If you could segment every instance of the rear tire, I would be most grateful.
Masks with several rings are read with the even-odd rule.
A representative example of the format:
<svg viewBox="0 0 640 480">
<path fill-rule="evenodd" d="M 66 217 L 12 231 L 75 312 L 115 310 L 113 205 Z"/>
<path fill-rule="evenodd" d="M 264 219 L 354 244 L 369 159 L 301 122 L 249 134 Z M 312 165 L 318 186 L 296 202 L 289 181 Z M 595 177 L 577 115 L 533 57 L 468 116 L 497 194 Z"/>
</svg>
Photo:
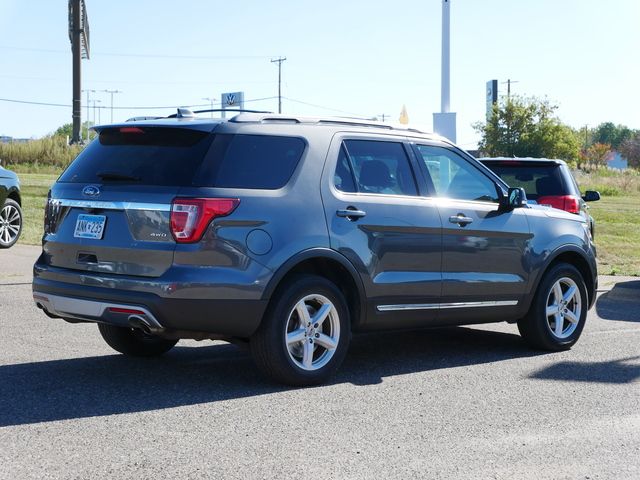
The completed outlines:
<svg viewBox="0 0 640 480">
<path fill-rule="evenodd" d="M 23 221 L 22 211 L 20 205 L 12 199 L 7 199 L 0 210 L 0 248 L 4 249 L 13 246 L 18 240 L 21 233 Z"/>
<path fill-rule="evenodd" d="M 539 285 L 529 311 L 526 316 L 518 320 L 518 328 L 523 339 L 533 348 L 552 351 L 568 350 L 578 341 L 585 324 L 589 302 L 583 277 L 575 267 L 569 264 L 562 263 L 554 266 L 545 274 Z"/>
<path fill-rule="evenodd" d="M 349 312 L 344 296 L 336 286 L 324 277 L 312 275 L 296 275 L 289 279 L 277 292 L 273 298 L 259 328 L 250 340 L 250 349 L 255 362 L 261 371 L 279 383 L 295 386 L 308 386 L 324 383 L 335 373 L 345 358 L 351 334 Z"/>
<path fill-rule="evenodd" d="M 148 335 L 138 329 L 123 327 L 119 327 L 106 324 L 98 324 L 99 331 L 106 343 L 115 350 L 128 356 L 145 357 L 159 356 L 165 353 L 175 346 L 178 340 L 170 340 Z"/>
</svg>

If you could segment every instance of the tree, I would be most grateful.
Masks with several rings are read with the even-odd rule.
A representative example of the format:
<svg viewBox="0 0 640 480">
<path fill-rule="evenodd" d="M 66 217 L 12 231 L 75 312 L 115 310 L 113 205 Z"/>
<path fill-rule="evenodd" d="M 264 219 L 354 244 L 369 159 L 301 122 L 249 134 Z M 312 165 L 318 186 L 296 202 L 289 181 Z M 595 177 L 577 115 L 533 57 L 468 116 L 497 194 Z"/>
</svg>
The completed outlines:
<svg viewBox="0 0 640 480">
<path fill-rule="evenodd" d="M 636 131 L 634 135 L 623 142 L 619 147 L 619 151 L 622 156 L 627 159 L 629 166 L 636 168 L 640 168 L 640 131 Z"/>
<path fill-rule="evenodd" d="M 594 143 L 609 144 L 616 151 L 624 141 L 632 137 L 633 131 L 627 127 L 622 125 L 615 125 L 611 122 L 604 122 L 599 125 L 593 130 L 592 136 L 592 140 Z"/>
<path fill-rule="evenodd" d="M 71 123 L 66 123 L 55 130 L 51 136 L 56 137 L 61 137 L 65 138 L 67 137 L 71 138 L 72 134 L 73 124 Z M 81 131 L 86 138 L 88 130 L 93 126 L 93 122 L 86 121 L 83 122 Z"/>
<path fill-rule="evenodd" d="M 476 123 L 474 127 L 482 136 L 479 146 L 480 150 L 491 156 L 551 158 L 558 158 L 570 161 L 577 161 L 579 153 L 579 142 L 577 133 L 568 126 L 561 123 L 555 115 L 557 107 L 544 100 L 512 96 L 495 105 L 492 116 L 487 123 Z"/>
<path fill-rule="evenodd" d="M 595 143 L 588 148 L 584 153 L 584 159 L 585 163 L 598 168 L 606 166 L 606 161 L 609 156 L 611 152 L 611 145 L 607 144 L 599 143 Z"/>
</svg>

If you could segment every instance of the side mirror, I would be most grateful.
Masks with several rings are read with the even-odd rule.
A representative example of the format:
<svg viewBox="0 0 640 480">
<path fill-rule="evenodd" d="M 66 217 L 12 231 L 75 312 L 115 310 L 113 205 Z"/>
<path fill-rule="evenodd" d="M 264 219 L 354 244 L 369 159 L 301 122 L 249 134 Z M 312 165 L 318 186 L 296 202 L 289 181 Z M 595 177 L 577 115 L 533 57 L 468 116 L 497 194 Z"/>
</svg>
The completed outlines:
<svg viewBox="0 0 640 480">
<path fill-rule="evenodd" d="M 584 196 L 582 197 L 585 202 L 588 202 L 597 201 L 601 199 L 599 192 L 595 191 L 586 191 Z"/>
<path fill-rule="evenodd" d="M 526 194 L 523 188 L 519 187 L 513 187 L 508 189 L 507 195 L 501 197 L 500 202 L 500 210 L 507 211 L 512 210 L 516 208 L 520 208 L 527 205 L 527 199 Z"/>
</svg>

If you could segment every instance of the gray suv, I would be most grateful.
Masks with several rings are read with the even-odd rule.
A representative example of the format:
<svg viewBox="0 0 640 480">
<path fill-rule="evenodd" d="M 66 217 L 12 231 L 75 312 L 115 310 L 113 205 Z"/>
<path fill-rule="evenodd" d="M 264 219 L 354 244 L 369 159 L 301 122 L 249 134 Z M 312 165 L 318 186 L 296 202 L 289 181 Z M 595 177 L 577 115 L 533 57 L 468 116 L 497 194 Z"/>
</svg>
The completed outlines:
<svg viewBox="0 0 640 480">
<path fill-rule="evenodd" d="M 523 189 L 509 187 L 491 171 L 445 139 L 410 128 L 336 118 L 307 118 L 258 113 L 241 113 L 227 121 L 199 118 L 185 110 L 172 117 L 96 127 L 99 135 L 65 171 L 51 189 L 47 203 L 42 254 L 34 266 L 33 299 L 48 316 L 69 322 L 95 322 L 107 344 L 126 355 L 151 356 L 167 352 L 181 339 L 216 339 L 247 343 L 258 367 L 275 380 L 296 386 L 323 383 L 338 369 L 346 354 L 352 332 L 509 321 L 516 324 L 527 343 L 538 349 L 566 350 L 577 342 L 595 298 L 597 280 L 595 249 L 587 223 L 581 217 L 558 210 L 528 206 Z"/>
</svg>

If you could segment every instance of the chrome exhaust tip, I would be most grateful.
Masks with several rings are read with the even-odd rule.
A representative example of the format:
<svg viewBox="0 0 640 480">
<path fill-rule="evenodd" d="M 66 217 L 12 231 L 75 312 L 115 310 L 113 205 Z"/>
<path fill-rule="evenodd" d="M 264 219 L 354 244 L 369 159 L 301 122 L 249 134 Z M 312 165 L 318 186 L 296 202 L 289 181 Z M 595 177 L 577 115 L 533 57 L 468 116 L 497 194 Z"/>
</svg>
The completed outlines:
<svg viewBox="0 0 640 480">
<path fill-rule="evenodd" d="M 138 315 L 130 315 L 128 318 L 128 322 L 131 328 L 142 330 L 145 334 L 149 335 L 153 335 L 152 329 L 148 322 L 142 317 Z"/>
</svg>

